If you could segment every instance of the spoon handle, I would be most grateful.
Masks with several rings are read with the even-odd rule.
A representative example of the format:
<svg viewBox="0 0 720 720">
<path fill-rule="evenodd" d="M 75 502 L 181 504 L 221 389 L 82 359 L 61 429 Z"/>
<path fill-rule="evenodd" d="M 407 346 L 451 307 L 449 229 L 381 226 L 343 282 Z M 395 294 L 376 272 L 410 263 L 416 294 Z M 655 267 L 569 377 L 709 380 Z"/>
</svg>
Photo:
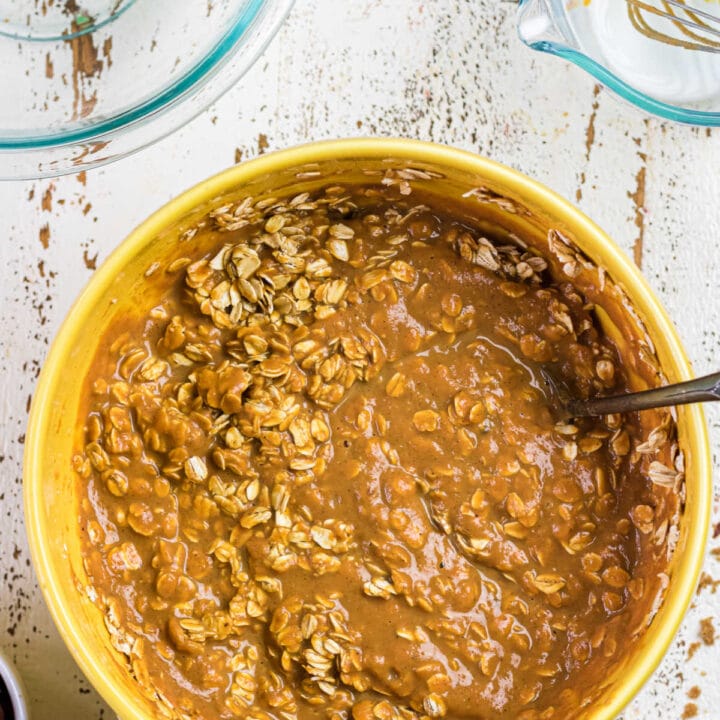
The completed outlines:
<svg viewBox="0 0 720 720">
<path fill-rule="evenodd" d="M 570 400 L 567 404 L 567 411 L 575 417 L 601 415 L 630 412 L 645 409 L 687 404 L 696 402 L 720 400 L 720 372 L 688 381 L 634 393 L 587 400 Z"/>
</svg>

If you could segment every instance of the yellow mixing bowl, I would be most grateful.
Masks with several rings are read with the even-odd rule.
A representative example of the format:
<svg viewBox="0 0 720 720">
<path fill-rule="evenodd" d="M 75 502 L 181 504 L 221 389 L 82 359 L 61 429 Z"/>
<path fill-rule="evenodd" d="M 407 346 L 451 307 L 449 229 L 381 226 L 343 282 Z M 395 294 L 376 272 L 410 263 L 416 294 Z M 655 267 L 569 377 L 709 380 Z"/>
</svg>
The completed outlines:
<svg viewBox="0 0 720 720">
<path fill-rule="evenodd" d="M 599 228 L 562 198 L 517 172 L 477 156 L 443 146 L 404 140 L 370 139 L 318 143 L 268 155 L 234 167 L 194 187 L 151 216 L 124 241 L 95 274 L 65 320 L 49 354 L 34 397 L 26 444 L 24 478 L 25 510 L 30 546 L 41 589 L 59 630 L 83 673 L 123 720 L 158 717 L 151 702 L 141 695 L 128 673 L 123 658 L 113 649 L 99 609 L 88 595 L 80 550 L 75 474 L 72 469 L 72 452 L 81 432 L 78 414 L 83 382 L 104 328 L 117 313 L 149 299 L 145 271 L 156 261 L 177 252 L 182 233 L 210 209 L 242 196 L 267 194 L 288 195 L 332 182 L 365 182 L 385 176 L 401 183 L 404 175 L 440 194 L 457 197 L 472 190 L 484 200 L 483 212 L 503 214 L 519 232 L 545 232 L 552 226 L 572 238 L 582 251 L 624 289 L 655 346 L 664 375 L 672 382 L 691 378 L 691 370 L 673 326 L 637 269 Z M 583 717 L 609 720 L 619 713 L 655 669 L 672 640 L 691 599 L 703 559 L 711 502 L 711 463 L 704 415 L 698 405 L 678 408 L 679 439 L 686 465 L 686 504 L 681 518 L 679 543 L 669 567 L 670 582 L 665 599 L 649 628 L 628 651 L 620 667 L 603 681 L 601 695 Z M 409 174 L 396 170 L 413 167 Z"/>
</svg>

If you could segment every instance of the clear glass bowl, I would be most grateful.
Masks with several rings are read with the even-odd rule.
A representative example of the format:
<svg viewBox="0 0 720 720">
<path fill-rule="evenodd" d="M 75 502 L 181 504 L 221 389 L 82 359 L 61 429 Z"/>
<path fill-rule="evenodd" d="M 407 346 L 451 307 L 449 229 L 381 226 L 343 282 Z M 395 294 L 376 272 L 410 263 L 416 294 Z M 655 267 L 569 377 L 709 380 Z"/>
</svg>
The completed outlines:
<svg viewBox="0 0 720 720">
<path fill-rule="evenodd" d="M 589 73 L 619 96 L 651 114 L 674 121 L 704 126 L 720 126 L 720 53 L 704 52 L 671 45 L 643 35 L 632 25 L 626 0 L 520 0 L 518 27 L 520 38 L 533 49 L 549 53 L 570 61 Z M 686 0 L 689 7 L 697 7 L 720 16 L 720 2 L 704 0 Z M 651 17 L 658 27 L 673 33 L 678 31 L 671 25 Z"/>
<path fill-rule="evenodd" d="M 0 179 L 45 177 L 82 170 L 118 159 L 175 131 L 214 101 L 247 71 L 280 27 L 294 0 L 30 0 L 0 0 L 0 65 L 3 69 L 1 85 L 3 101 L 0 105 Z"/>
</svg>

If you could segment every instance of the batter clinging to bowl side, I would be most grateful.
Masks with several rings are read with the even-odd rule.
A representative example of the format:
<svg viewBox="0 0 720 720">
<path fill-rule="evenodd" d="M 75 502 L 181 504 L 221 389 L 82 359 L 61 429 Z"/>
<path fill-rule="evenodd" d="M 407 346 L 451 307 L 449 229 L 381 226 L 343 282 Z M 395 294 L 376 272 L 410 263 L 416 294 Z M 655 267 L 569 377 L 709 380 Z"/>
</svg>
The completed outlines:
<svg viewBox="0 0 720 720">
<path fill-rule="evenodd" d="M 508 239 L 491 241 L 465 217 L 402 184 L 332 189 L 281 200 L 247 201 L 217 210 L 187 242 L 188 256 L 150 270 L 148 283 L 169 283 L 162 303 L 113 323 L 102 340 L 87 384 L 85 449 L 77 456 L 86 565 L 116 647 L 127 655 L 137 682 L 156 699 L 163 716 L 189 718 L 353 718 L 357 720 L 433 717 L 570 718 L 585 702 L 652 609 L 645 582 L 660 570 L 653 548 L 658 512 L 673 517 L 672 492 L 651 482 L 663 466 L 671 482 L 674 426 L 669 415 L 657 413 L 653 434 L 635 418 L 612 417 L 556 426 L 536 378 L 538 364 L 553 361 L 584 395 L 629 388 L 617 350 L 598 328 L 591 305 L 569 282 L 555 282 L 545 260 Z"/>
</svg>

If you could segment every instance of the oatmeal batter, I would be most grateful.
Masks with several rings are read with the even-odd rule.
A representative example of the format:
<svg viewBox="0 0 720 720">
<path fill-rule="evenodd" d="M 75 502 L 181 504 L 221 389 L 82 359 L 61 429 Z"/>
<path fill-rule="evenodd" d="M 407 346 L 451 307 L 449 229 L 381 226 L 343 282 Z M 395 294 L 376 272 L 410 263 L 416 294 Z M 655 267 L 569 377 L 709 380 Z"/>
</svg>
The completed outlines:
<svg viewBox="0 0 720 720">
<path fill-rule="evenodd" d="M 81 520 L 89 579 L 104 604 L 114 645 L 127 656 L 138 683 L 157 700 L 159 716 L 216 719 L 242 718 L 390 720 L 396 718 L 571 718 L 591 695 L 591 689 L 620 652 L 628 627 L 628 609 L 645 602 L 642 564 L 654 511 L 637 420 L 616 416 L 556 425 L 538 378 L 539 364 L 552 363 L 581 395 L 623 391 L 629 388 L 615 346 L 599 332 L 592 305 L 568 282 L 553 282 L 544 259 L 504 240 L 494 240 L 451 212 L 390 190 L 369 187 L 221 209 L 194 240 L 201 254 L 171 263 L 172 286 L 161 304 L 111 324 L 100 344 L 88 384 L 85 455 L 77 460 L 82 484 Z M 666 425 L 657 444 L 673 431 Z"/>
</svg>

